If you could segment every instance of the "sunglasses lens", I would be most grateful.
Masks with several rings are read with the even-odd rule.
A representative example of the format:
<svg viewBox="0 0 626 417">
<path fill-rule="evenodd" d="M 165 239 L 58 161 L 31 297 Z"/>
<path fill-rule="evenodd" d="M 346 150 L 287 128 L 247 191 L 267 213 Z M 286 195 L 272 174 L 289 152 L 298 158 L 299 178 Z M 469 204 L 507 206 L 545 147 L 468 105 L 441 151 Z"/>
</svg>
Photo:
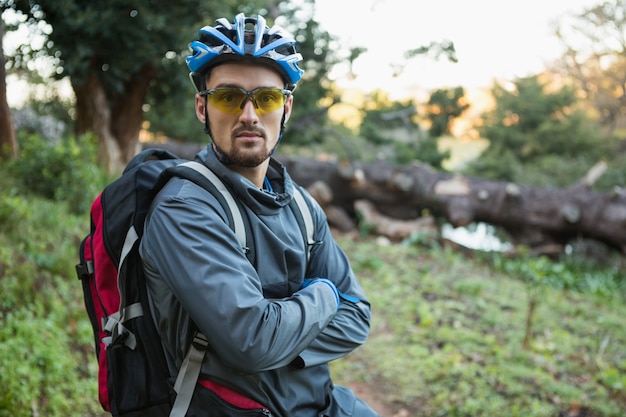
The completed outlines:
<svg viewBox="0 0 626 417">
<path fill-rule="evenodd" d="M 284 105 L 285 101 L 285 96 L 281 90 L 276 88 L 262 88 L 255 91 L 252 95 L 257 108 L 257 113 L 262 114 L 269 113 L 279 109 Z"/>
<path fill-rule="evenodd" d="M 223 112 L 234 114 L 240 114 L 248 97 L 252 100 L 256 110 L 259 115 L 270 113 L 279 109 L 285 104 L 285 95 L 282 89 L 276 88 L 260 88 L 250 92 L 237 88 L 226 87 L 213 89 L 207 95 L 208 102 L 214 107 Z"/>
<path fill-rule="evenodd" d="M 241 105 L 246 96 L 244 92 L 236 88 L 220 88 L 213 90 L 212 94 L 207 96 L 209 103 L 219 110 L 228 113 L 239 113 Z"/>
</svg>

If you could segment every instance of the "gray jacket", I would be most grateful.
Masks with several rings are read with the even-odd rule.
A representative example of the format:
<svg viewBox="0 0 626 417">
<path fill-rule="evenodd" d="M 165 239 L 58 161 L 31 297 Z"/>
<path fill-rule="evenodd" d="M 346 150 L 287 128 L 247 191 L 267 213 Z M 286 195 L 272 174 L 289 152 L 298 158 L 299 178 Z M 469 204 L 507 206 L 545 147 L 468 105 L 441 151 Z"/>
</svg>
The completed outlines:
<svg viewBox="0 0 626 417">
<path fill-rule="evenodd" d="M 268 407 L 277 417 L 315 417 L 328 414 L 337 417 L 352 415 L 359 402 L 350 391 L 332 385 L 328 363 L 351 352 L 365 341 L 369 333 L 370 307 L 345 255 L 331 235 L 324 213 L 317 203 L 306 193 L 315 224 L 315 243 L 307 266 L 305 242 L 295 216 L 289 205 L 295 185 L 282 165 L 272 159 L 267 173 L 273 192 L 258 189 L 247 179 L 222 165 L 209 147 L 198 155 L 231 190 L 249 223 L 249 244 L 255 251 L 251 264 L 228 223 L 225 211 L 215 196 L 188 180 L 176 178 L 170 180 L 157 196 L 148 215 L 140 250 L 147 275 L 147 283 L 157 327 L 176 367 L 180 366 L 197 328 L 207 337 L 211 346 L 202 367 L 202 377 L 229 387 Z M 300 290 L 304 278 L 329 278 L 341 292 L 359 298 L 359 303 L 341 302 L 338 309 L 334 293 L 328 285 L 312 285 Z"/>
</svg>

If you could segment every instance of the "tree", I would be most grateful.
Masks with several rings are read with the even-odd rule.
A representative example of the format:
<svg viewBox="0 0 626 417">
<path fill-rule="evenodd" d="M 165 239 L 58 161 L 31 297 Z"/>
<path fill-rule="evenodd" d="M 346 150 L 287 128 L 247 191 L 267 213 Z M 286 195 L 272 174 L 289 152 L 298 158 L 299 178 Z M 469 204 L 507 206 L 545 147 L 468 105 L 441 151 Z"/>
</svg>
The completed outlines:
<svg viewBox="0 0 626 417">
<path fill-rule="evenodd" d="M 458 60 L 453 42 L 446 40 L 437 42 L 435 41 L 429 43 L 428 45 L 424 45 L 405 51 L 403 61 L 398 63 L 392 63 L 391 65 L 394 69 L 394 76 L 400 75 L 405 69 L 409 62 L 416 58 L 425 56 L 433 59 L 438 60 L 443 56 L 450 62 L 457 63 Z"/>
<path fill-rule="evenodd" d="M 545 175 L 539 177 L 537 185 L 548 185 L 565 186 L 571 183 L 573 177 L 580 177 L 601 157 L 606 155 L 606 149 L 593 124 L 583 112 L 576 108 L 578 101 L 573 89 L 565 87 L 555 91 L 548 91 L 548 84 L 535 76 L 516 79 L 511 88 L 496 83 L 492 90 L 495 101 L 495 108 L 482 116 L 481 136 L 489 139 L 490 145 L 468 170 L 473 174 L 487 178 L 516 181 L 528 184 L 535 174 L 538 166 L 543 166 Z M 568 173 L 567 177 L 563 177 L 562 164 L 555 161 L 554 156 L 570 165 L 578 171 Z M 547 160 L 551 160 L 550 164 L 543 164 Z"/>
<path fill-rule="evenodd" d="M 6 79 L 5 60 L 3 48 L 4 22 L 1 18 L 0 21 L 0 160 L 17 156 L 17 150 L 18 148 L 10 110 L 7 102 L 6 91 Z M 4 7 L 0 10 L 0 11 L 4 11 Z"/>
<path fill-rule="evenodd" d="M 586 10 L 580 14 L 564 18 L 557 30 L 557 35 L 566 48 L 561 63 L 564 73 L 574 80 L 577 86 L 598 111 L 601 123 L 609 132 L 613 132 L 619 125 L 626 126 L 626 0 L 614 0 L 603 2 Z"/>
<path fill-rule="evenodd" d="M 323 30 L 313 17 L 314 11 L 314 0 L 307 0 L 303 2 L 286 2 L 281 5 L 280 13 L 282 18 L 279 23 L 294 35 L 298 43 L 298 50 L 303 56 L 301 67 L 305 70 L 303 78 L 298 86 L 294 95 L 295 104 L 293 113 L 289 122 L 289 127 L 286 131 L 284 141 L 296 145 L 306 145 L 322 143 L 328 137 L 325 128 L 328 122 L 327 109 L 340 100 L 334 95 L 328 74 L 334 65 L 342 59 L 336 48 L 336 39 L 329 33 Z M 357 49 L 356 55 L 364 50 Z"/>
<path fill-rule="evenodd" d="M 30 24 L 44 21 L 52 27 L 42 51 L 33 51 L 29 45 L 22 45 L 21 53 L 26 56 L 44 53 L 55 59 L 57 77 L 69 77 L 76 97 L 75 120 L 75 132 L 79 135 L 91 131 L 99 137 L 101 148 L 100 161 L 111 170 L 128 162 L 137 151 L 138 135 L 144 119 L 144 105 L 151 85 L 167 64 L 188 53 L 186 46 L 195 35 L 195 31 L 212 17 L 234 15 L 238 10 L 251 11 L 252 6 L 262 2 L 250 0 L 243 5 L 233 0 L 216 3 L 197 0 L 180 0 L 174 4 L 164 0 L 140 1 L 112 0 L 105 2 L 95 2 L 88 0 L 38 1 L 14 0 L 6 4 L 29 17 Z"/>
<path fill-rule="evenodd" d="M 449 155 L 448 153 L 441 153 L 437 148 L 436 138 L 423 134 L 416 120 L 418 115 L 415 104 L 410 100 L 393 102 L 388 100 L 387 95 L 382 92 L 378 91 L 372 94 L 363 111 L 364 116 L 359 131 L 360 136 L 369 143 L 366 147 L 369 151 L 369 159 L 383 159 L 395 163 L 408 163 L 419 160 L 439 169 L 442 163 Z"/>
<path fill-rule="evenodd" d="M 453 121 L 464 113 L 470 106 L 466 101 L 464 88 L 459 86 L 453 89 L 437 89 L 432 93 L 426 106 L 426 117 L 430 120 L 431 124 L 429 131 L 430 136 L 436 138 L 445 135 L 450 135 Z"/>
<path fill-rule="evenodd" d="M 188 52 L 187 45 L 201 25 L 211 24 L 215 16 L 231 16 L 240 11 L 250 14 L 264 14 L 270 25 L 277 23 L 294 33 L 299 43 L 299 50 L 304 57 L 305 76 L 299 86 L 297 96 L 298 103 L 285 136 L 289 142 L 306 144 L 323 140 L 326 111 L 320 111 L 320 101 L 331 94 L 326 74 L 338 59 L 331 45 L 333 39 L 313 18 L 313 0 L 295 3 L 276 1 L 249 0 L 244 6 L 233 0 L 218 4 L 196 0 L 185 0 L 174 5 L 164 1 L 153 1 L 150 7 L 143 5 L 129 6 L 125 0 L 114 0 L 103 4 L 80 0 L 66 0 L 59 3 L 16 0 L 10 3 L 15 9 L 28 15 L 32 24 L 43 20 L 53 26 L 44 52 L 56 59 L 58 77 L 70 76 L 76 97 L 76 134 L 92 130 L 100 138 L 102 146 L 101 160 L 110 167 L 122 165 L 136 152 L 137 135 L 145 118 L 149 121 L 151 130 L 172 138 L 190 141 L 207 141 L 193 111 L 193 88 L 187 76 L 184 59 Z M 24 63 L 41 51 L 32 51 L 27 44 L 20 50 L 25 59 L 15 61 Z"/>
</svg>

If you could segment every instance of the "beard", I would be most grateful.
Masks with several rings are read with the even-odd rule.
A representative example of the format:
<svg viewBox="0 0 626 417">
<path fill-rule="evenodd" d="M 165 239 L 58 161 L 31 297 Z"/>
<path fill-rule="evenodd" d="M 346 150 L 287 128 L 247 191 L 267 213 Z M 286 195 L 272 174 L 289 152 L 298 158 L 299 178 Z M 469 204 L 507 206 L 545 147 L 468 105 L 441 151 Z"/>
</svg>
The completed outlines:
<svg viewBox="0 0 626 417">
<path fill-rule="evenodd" d="M 213 141 L 212 146 L 219 160 L 225 165 L 231 165 L 249 168 L 253 168 L 258 166 L 273 155 L 278 143 L 271 149 L 267 151 L 266 147 L 252 151 L 244 145 L 245 146 L 235 146 L 237 136 L 241 131 L 254 132 L 264 139 L 263 143 L 266 143 L 266 135 L 264 130 L 256 128 L 244 127 L 234 130 L 233 132 L 231 141 L 233 145 L 230 151 L 227 152 L 222 149 Z"/>
<path fill-rule="evenodd" d="M 251 168 L 258 166 L 270 157 L 272 153 L 264 149 L 253 152 L 246 152 L 245 149 L 237 148 L 238 147 L 232 148 L 230 152 L 223 151 L 220 147 L 213 143 L 213 147 L 218 158 L 224 165 L 232 165 Z"/>
</svg>

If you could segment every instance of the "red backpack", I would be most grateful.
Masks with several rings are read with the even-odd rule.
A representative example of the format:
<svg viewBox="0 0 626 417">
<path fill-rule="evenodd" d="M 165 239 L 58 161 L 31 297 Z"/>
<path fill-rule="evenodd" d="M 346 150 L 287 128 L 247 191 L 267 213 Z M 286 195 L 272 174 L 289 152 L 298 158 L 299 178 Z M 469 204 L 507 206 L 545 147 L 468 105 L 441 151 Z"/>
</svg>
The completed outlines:
<svg viewBox="0 0 626 417">
<path fill-rule="evenodd" d="M 229 224 L 237 236 L 242 247 L 246 247 L 246 233 L 241 212 L 233 197 L 218 177 L 202 163 L 180 159 L 168 151 L 152 148 L 144 151 L 133 158 L 119 179 L 106 186 L 91 206 L 91 230 L 81 243 L 79 251 L 80 262 L 76 266 L 77 275 L 82 282 L 85 306 L 94 332 L 95 351 L 98 362 L 98 387 L 100 404 L 115 417 L 182 417 L 186 414 L 199 373 L 207 342 L 199 333 L 194 340 L 180 371 L 172 375 L 168 367 L 167 355 L 156 329 L 150 310 L 143 267 L 138 251 L 140 239 L 143 234 L 144 221 L 152 200 L 169 179 L 175 176 L 189 179 L 216 196 L 229 215 Z M 296 187 L 293 204 L 306 243 L 312 242 L 313 224 L 308 205 Z M 175 379 L 174 392 L 172 386 Z"/>
</svg>

